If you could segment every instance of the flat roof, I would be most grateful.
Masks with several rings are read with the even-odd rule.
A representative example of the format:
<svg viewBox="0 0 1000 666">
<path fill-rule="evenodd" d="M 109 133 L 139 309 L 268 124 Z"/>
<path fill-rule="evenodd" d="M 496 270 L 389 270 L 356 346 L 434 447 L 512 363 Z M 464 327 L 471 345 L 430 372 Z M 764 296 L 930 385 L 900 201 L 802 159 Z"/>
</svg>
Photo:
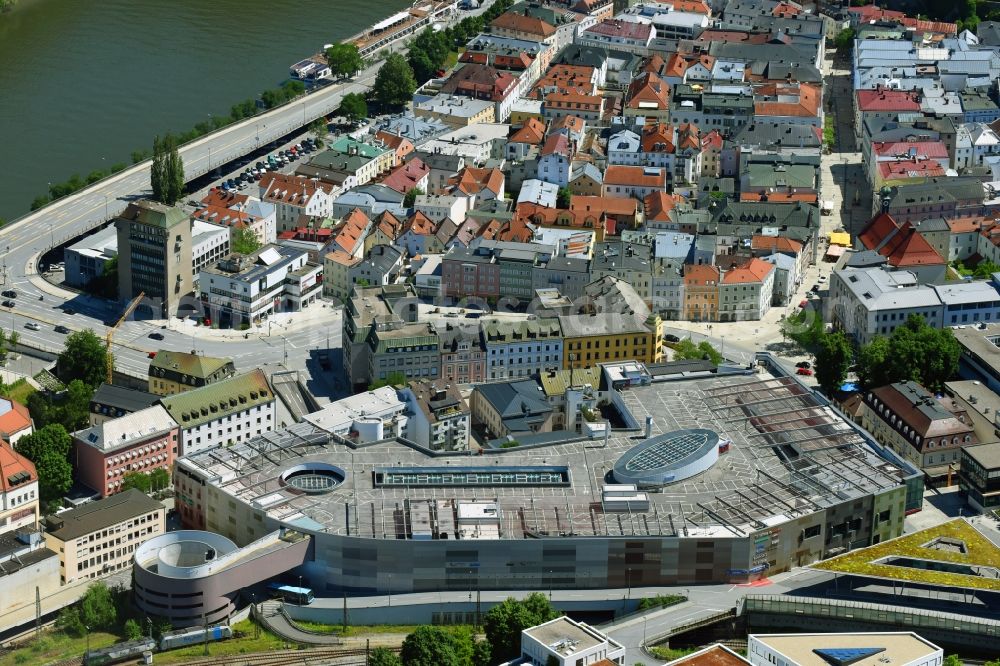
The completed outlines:
<svg viewBox="0 0 1000 666">
<path fill-rule="evenodd" d="M 122 492 L 46 518 L 48 527 L 47 533 L 62 541 L 66 541 L 98 531 L 130 519 L 157 510 L 164 510 L 164 504 L 133 488 Z"/>
<path fill-rule="evenodd" d="M 967 446 L 962 448 L 963 454 L 967 455 L 978 463 L 987 470 L 991 470 L 1000 468 L 1000 442 L 995 442 L 973 446 Z"/>
<path fill-rule="evenodd" d="M 841 664 L 845 666 L 882 666 L 886 664 L 906 664 L 919 662 L 928 656 L 940 652 L 940 648 L 912 632 L 818 633 L 749 635 L 751 640 L 757 640 L 785 657 L 792 663 L 802 666 L 829 666 Z M 856 659 L 866 653 L 870 655 Z"/>
<path fill-rule="evenodd" d="M 593 648 L 603 644 L 606 640 L 588 627 L 573 621 L 565 615 L 540 625 L 525 630 L 522 632 L 565 658 Z"/>
<path fill-rule="evenodd" d="M 915 472 L 878 457 L 855 428 L 793 378 L 762 375 L 712 376 L 633 387 L 620 393 L 623 402 L 638 424 L 651 415 L 653 435 L 696 427 L 706 428 L 731 441 L 729 457 L 740 465 L 718 464 L 692 479 L 680 481 L 648 497 L 658 519 L 621 523 L 597 513 L 598 521 L 592 521 L 593 489 L 601 486 L 617 460 L 636 445 L 635 431 L 611 431 L 606 447 L 594 447 L 590 440 L 563 442 L 517 452 L 517 466 L 566 466 L 572 483 L 555 493 L 539 492 L 537 488 L 496 485 L 487 491 L 500 507 L 500 534 L 502 539 L 521 539 L 564 534 L 614 536 L 716 536 L 727 539 L 756 530 L 751 521 L 780 521 L 811 514 L 822 508 L 896 487 Z M 281 499 L 264 510 L 271 519 L 290 524 L 304 516 L 320 524 L 327 533 L 386 539 L 408 538 L 405 528 L 393 519 L 392 507 L 403 500 L 461 502 L 484 496 L 482 487 L 423 488 L 377 487 L 371 474 L 374 468 L 440 468 L 442 461 L 394 438 L 355 449 L 308 417 L 306 421 L 227 447 L 218 447 L 190 455 L 178 463 L 245 505 L 276 494 Z M 279 476 L 290 467 L 310 461 L 336 465 L 347 472 L 343 483 L 324 494 L 305 497 L 291 492 L 280 483 Z M 461 466 L 491 468 L 512 462 L 496 454 L 464 458 Z M 749 502 L 738 494 L 770 496 L 776 504 L 765 506 Z M 347 506 L 363 506 L 363 518 L 356 526 Z M 797 452 L 790 463 L 774 452 L 778 448 Z M 815 470 L 809 474 L 791 474 L 788 465 Z M 393 409 L 378 415 L 367 411 L 377 418 L 391 419 Z"/>
<path fill-rule="evenodd" d="M 670 662 L 666 666 L 743 666 L 749 662 L 738 654 L 721 644 L 715 644 Z"/>
</svg>

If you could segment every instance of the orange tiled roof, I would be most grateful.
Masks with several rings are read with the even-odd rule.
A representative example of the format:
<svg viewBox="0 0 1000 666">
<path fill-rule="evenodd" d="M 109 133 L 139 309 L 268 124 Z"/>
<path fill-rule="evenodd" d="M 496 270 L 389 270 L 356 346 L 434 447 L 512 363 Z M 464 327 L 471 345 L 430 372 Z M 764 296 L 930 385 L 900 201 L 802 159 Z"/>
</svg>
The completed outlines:
<svg viewBox="0 0 1000 666">
<path fill-rule="evenodd" d="M 246 213 L 233 208 L 229 208 L 215 205 L 208 205 L 192 213 L 192 217 L 202 221 L 222 226 L 241 228 L 246 227 L 252 219 L 250 215 Z"/>
<path fill-rule="evenodd" d="M 33 463 L 26 457 L 16 452 L 8 442 L 4 441 L 0 441 L 0 487 L 5 492 L 10 491 L 13 487 L 9 480 L 20 472 L 26 473 L 30 476 L 30 480 L 17 484 L 19 486 L 31 481 L 37 481 L 38 477 L 36 469 Z"/>
<path fill-rule="evenodd" d="M 628 108 L 636 109 L 640 108 L 648 109 L 650 103 L 655 104 L 658 110 L 664 110 L 669 108 L 669 86 L 656 74 L 649 72 L 645 72 L 631 82 L 629 89 Z"/>
<path fill-rule="evenodd" d="M 666 182 L 664 170 L 660 168 L 656 174 L 647 174 L 642 166 L 612 165 L 607 167 L 604 177 L 604 184 L 626 185 L 648 187 L 664 187 Z"/>
<path fill-rule="evenodd" d="M 335 231 L 334 241 L 346 251 L 352 253 L 356 250 L 358 244 L 362 238 L 365 230 L 369 226 L 370 221 L 367 215 L 359 209 L 353 209 L 344 219 L 342 223 Z"/>
<path fill-rule="evenodd" d="M 996 224 L 996 220 L 988 220 L 980 216 L 968 216 L 945 219 L 952 234 L 979 232 L 978 231 L 992 227 Z"/>
<path fill-rule="evenodd" d="M 410 217 L 407 222 L 406 231 L 411 231 L 416 234 L 427 236 L 436 234 L 436 224 L 421 211 L 416 211 Z"/>
<path fill-rule="evenodd" d="M 13 435 L 23 430 L 32 426 L 32 421 L 28 408 L 17 402 L 4 398 L 0 398 L 0 404 L 7 405 L 9 403 L 10 407 L 4 414 L 0 415 L 0 437 L 9 438 Z"/>
<path fill-rule="evenodd" d="M 762 283 L 774 269 L 774 266 L 770 263 L 757 258 L 753 258 L 748 262 L 740 267 L 736 267 L 726 272 L 723 277 L 723 284 L 740 284 L 760 282 Z"/>
<path fill-rule="evenodd" d="M 631 198 L 573 195 L 570 202 L 570 210 L 576 212 L 603 213 L 616 216 L 633 216 L 637 215 L 638 205 L 637 200 Z"/>
<path fill-rule="evenodd" d="M 583 132 L 585 125 L 585 121 L 578 116 L 572 115 L 565 115 L 553 120 L 550 125 L 549 131 L 553 132 L 564 128 L 576 133 Z"/>
<path fill-rule="evenodd" d="M 798 84 L 768 84 L 759 87 L 755 92 L 778 98 L 792 96 L 798 97 L 796 101 L 776 101 L 764 100 L 754 102 L 755 116 L 776 116 L 813 118 L 818 115 L 821 95 L 818 88 L 806 83 Z"/>
<path fill-rule="evenodd" d="M 509 221 L 501 221 L 493 219 L 482 226 L 477 232 L 478 236 L 486 240 L 493 240 L 515 242 L 530 242 L 533 236 L 532 232 L 524 220 L 516 217 Z"/>
<path fill-rule="evenodd" d="M 235 208 L 246 204 L 249 199 L 248 195 L 233 192 L 228 194 L 220 188 L 212 187 L 207 194 L 200 202 L 208 206 L 228 208 Z"/>
<path fill-rule="evenodd" d="M 802 251 L 803 246 L 801 242 L 782 236 L 775 236 L 753 235 L 751 239 L 751 248 L 755 250 L 767 250 L 791 252 L 798 253 Z"/>
<path fill-rule="evenodd" d="M 866 249 L 876 251 L 887 259 L 888 264 L 895 267 L 944 264 L 944 259 L 916 229 L 910 222 L 900 225 L 890 214 L 882 213 L 871 220 L 858 236 L 858 240 Z"/>
<path fill-rule="evenodd" d="M 540 144 L 544 138 L 545 128 L 544 124 L 538 119 L 530 116 L 521 127 L 513 131 L 507 142 L 520 143 L 525 143 L 535 145 Z"/>
<path fill-rule="evenodd" d="M 521 202 L 515 209 L 515 219 L 525 224 L 530 223 L 537 226 L 554 226 L 593 229 L 599 228 L 603 217 L 602 213 L 593 211 L 573 210 L 550 208 L 531 202 Z"/>
<path fill-rule="evenodd" d="M 458 174 L 450 178 L 448 182 L 449 186 L 456 189 L 464 194 L 473 195 L 487 189 L 496 194 L 500 192 L 504 184 L 504 174 L 500 169 L 494 168 L 487 169 L 483 168 L 467 167 Z"/>
<path fill-rule="evenodd" d="M 642 129 L 641 144 L 642 151 L 648 153 L 652 152 L 673 153 L 675 149 L 673 134 L 674 136 L 674 131 L 672 125 L 665 123 L 654 123 L 645 125 Z"/>
<path fill-rule="evenodd" d="M 509 11 L 502 14 L 492 21 L 490 25 L 497 28 L 526 33 L 539 36 L 543 38 L 547 38 L 555 34 L 556 28 L 550 24 L 541 19 L 523 15 Z"/>
<path fill-rule="evenodd" d="M 326 260 L 348 267 L 353 266 L 363 261 L 363 258 L 354 256 L 338 249 L 328 253 L 324 256 Z"/>
<path fill-rule="evenodd" d="M 386 147 L 396 151 L 401 146 L 410 142 L 408 138 L 382 130 L 381 130 L 376 133 L 375 138 L 382 142 Z"/>
<path fill-rule="evenodd" d="M 720 272 L 717 266 L 705 264 L 689 264 L 684 266 L 684 282 L 686 286 L 711 286 L 712 283 L 719 284 Z"/>
<path fill-rule="evenodd" d="M 404 231 L 404 223 L 397 218 L 389 211 L 384 211 L 379 219 L 378 229 L 389 239 L 395 242 Z"/>
<path fill-rule="evenodd" d="M 270 173 L 260 179 L 259 184 L 264 194 L 262 198 L 269 201 L 278 201 L 295 205 L 304 206 L 320 190 L 329 193 L 333 186 L 318 181 L 298 176 Z"/>
<path fill-rule="evenodd" d="M 685 201 L 684 197 L 678 194 L 672 194 L 662 191 L 657 191 L 651 193 L 644 198 L 644 207 L 645 219 L 648 221 L 666 221 L 670 219 L 669 215 L 676 205 Z"/>
</svg>

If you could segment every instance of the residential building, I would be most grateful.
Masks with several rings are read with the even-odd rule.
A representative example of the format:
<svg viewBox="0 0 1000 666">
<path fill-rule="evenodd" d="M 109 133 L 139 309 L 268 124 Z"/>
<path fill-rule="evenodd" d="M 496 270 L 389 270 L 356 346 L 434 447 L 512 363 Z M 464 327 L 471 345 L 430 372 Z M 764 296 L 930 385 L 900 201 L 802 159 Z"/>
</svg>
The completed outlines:
<svg viewBox="0 0 1000 666">
<path fill-rule="evenodd" d="M 348 284 L 344 294 L 350 293 L 353 284 L 363 284 L 367 286 L 382 286 L 392 283 L 398 275 L 403 265 L 402 251 L 391 245 L 375 245 L 365 256 L 362 260 L 349 266 L 347 270 Z"/>
<path fill-rule="evenodd" d="M 326 254 L 324 258 L 323 281 L 323 296 L 338 302 L 348 298 L 353 287 L 350 275 L 350 269 L 360 263 L 362 259 L 346 253 L 341 250 L 336 250 Z"/>
<path fill-rule="evenodd" d="M 177 424 L 161 405 L 153 406 L 73 433 L 73 463 L 77 479 L 104 497 L 120 492 L 126 474 L 133 472 L 147 473 L 159 468 L 170 471 L 179 449 L 179 433 Z"/>
<path fill-rule="evenodd" d="M 484 382 L 487 378 L 486 352 L 476 323 L 476 327 L 449 322 L 435 326 L 441 343 L 441 376 L 444 381 L 463 384 Z"/>
<path fill-rule="evenodd" d="M 490 380 L 529 377 L 551 368 L 561 368 L 563 363 L 563 341 L 558 319 L 515 320 L 496 318 L 482 318 L 481 323 L 483 346 L 486 352 L 486 378 Z"/>
<path fill-rule="evenodd" d="M 357 173 L 357 185 L 362 185 L 372 180 L 380 174 L 386 173 L 397 164 L 397 152 L 384 144 L 375 136 L 373 141 L 364 141 L 345 135 L 337 138 L 329 146 L 328 152 L 332 152 L 343 156 L 356 156 L 374 163 L 374 167 L 365 166 L 365 171 Z M 412 153 L 412 143 L 409 149 Z"/>
<path fill-rule="evenodd" d="M 436 298 L 443 295 L 442 268 L 443 254 L 425 255 L 419 262 L 410 263 L 414 268 L 414 285 L 418 295 L 427 298 Z"/>
<path fill-rule="evenodd" d="M 477 99 L 456 95 L 442 95 L 414 104 L 414 112 L 417 117 L 443 123 L 452 129 L 487 123 L 492 123 L 496 121 L 495 113 L 496 109 L 495 104 L 489 100 Z"/>
<path fill-rule="evenodd" d="M 662 321 L 659 316 L 651 313 L 647 305 L 632 286 L 623 280 L 613 277 L 606 277 L 588 285 L 583 291 L 588 303 L 576 314 L 563 314 L 558 317 L 563 336 L 563 369 L 592 367 L 600 363 L 618 360 L 634 360 L 646 363 L 654 363 L 662 360 Z"/>
<path fill-rule="evenodd" d="M 319 298 L 322 287 L 322 266 L 308 262 L 308 253 L 279 245 L 267 245 L 248 255 L 233 254 L 213 266 L 202 269 L 199 279 L 200 298 L 214 320 L 225 326 L 237 327 L 245 323 L 260 323 L 274 313 L 303 310 Z"/>
<path fill-rule="evenodd" d="M 607 168 L 604 175 L 602 195 L 608 197 L 628 197 L 643 199 L 654 192 L 667 190 L 670 181 L 668 169 L 659 167 L 649 167 L 614 165 Z"/>
<path fill-rule="evenodd" d="M 13 445 L 6 441 L 0 440 L 0 535 L 24 529 L 35 529 L 38 523 L 40 498 L 37 472 L 35 466 L 29 459 L 15 451 Z"/>
<path fill-rule="evenodd" d="M 880 442 L 922 470 L 931 478 L 945 477 L 959 462 L 961 447 L 978 444 L 970 419 L 964 411 L 950 412 L 928 391 L 912 380 L 872 389 L 865 394 L 861 420 L 862 426 Z"/>
<path fill-rule="evenodd" d="M 276 209 L 274 205 L 262 202 L 257 199 L 231 193 L 225 194 L 217 191 L 217 195 L 211 193 L 202 200 L 202 206 L 192 214 L 194 219 L 225 227 L 230 230 L 230 240 L 238 229 L 250 229 L 261 244 L 273 243 L 276 238 Z"/>
<path fill-rule="evenodd" d="M 404 195 L 414 188 L 425 192 L 428 191 L 430 168 L 425 162 L 418 157 L 415 156 L 408 161 L 399 165 L 387 176 L 380 183 Z"/>
<path fill-rule="evenodd" d="M 522 379 L 489 383 L 476 385 L 471 393 L 470 404 L 473 426 L 482 429 L 489 439 L 546 432 L 551 432 L 553 428 L 554 411 L 548 403 L 541 387 L 535 379 Z"/>
<path fill-rule="evenodd" d="M 275 206 L 276 232 L 298 228 L 300 216 L 315 217 L 327 217 L 331 215 L 331 206 L 337 188 L 333 185 L 301 176 L 289 175 L 277 173 L 268 173 L 258 181 L 260 200 Z"/>
<path fill-rule="evenodd" d="M 128 205 L 123 213 L 113 221 L 117 232 L 118 262 L 118 294 L 121 299 L 131 299 L 142 293 L 147 300 L 140 307 L 147 308 L 146 303 L 153 303 L 154 315 L 159 317 L 176 316 L 181 299 L 192 292 L 194 279 L 192 255 L 192 222 L 181 209 L 146 200 L 140 200 Z"/>
<path fill-rule="evenodd" d="M 598 630 L 582 622 L 575 621 L 564 615 L 545 623 L 523 630 L 521 634 L 521 651 L 523 662 L 535 666 L 548 666 L 615 665 L 620 666 L 624 664 L 626 648 Z"/>
<path fill-rule="evenodd" d="M 155 404 L 162 394 L 156 394 L 121 386 L 103 383 L 93 393 L 90 403 L 90 426 L 99 425 L 109 420 L 118 418 L 149 407 Z"/>
<path fill-rule="evenodd" d="M 537 164 L 537 179 L 545 182 L 554 184 L 559 187 L 568 187 L 571 156 L 571 151 L 568 137 L 560 132 L 549 135 L 541 149 Z"/>
<path fill-rule="evenodd" d="M 605 100 L 603 96 L 595 94 L 591 95 L 571 91 L 567 92 L 558 91 L 550 93 L 545 96 L 543 104 L 543 117 L 552 120 L 568 116 L 576 116 L 590 123 L 599 124 L 603 120 L 605 113 Z"/>
<path fill-rule="evenodd" d="M 943 405 L 952 412 L 963 411 L 969 416 L 976 438 L 980 442 L 989 442 L 998 439 L 997 433 L 1000 411 L 1000 396 L 980 380 L 958 380 L 945 382 L 944 389 L 944 394 L 940 399 Z"/>
<path fill-rule="evenodd" d="M 587 47 L 602 47 L 611 51 L 618 51 L 640 55 L 646 55 L 649 51 L 650 45 L 657 35 L 657 29 L 649 24 L 613 18 L 605 20 L 583 31 L 576 40 L 576 45 Z"/>
<path fill-rule="evenodd" d="M 746 659 L 754 666 L 813 664 L 834 664 L 845 666 L 849 663 L 864 666 L 873 663 L 889 663 L 901 666 L 937 666 L 944 661 L 943 649 L 912 632 L 865 632 L 855 633 L 749 634 Z"/>
<path fill-rule="evenodd" d="M 180 455 L 186 455 L 217 446 L 229 446 L 275 429 L 275 395 L 261 369 L 256 369 L 250 372 L 225 379 L 193 390 L 163 398 L 159 402 L 179 427 Z"/>
<path fill-rule="evenodd" d="M 419 445 L 432 450 L 449 451 L 468 451 L 471 416 L 469 409 L 456 386 L 441 381 L 418 380 L 408 382 L 406 387 L 400 390 L 400 398 L 407 403 L 408 415 L 407 431 L 411 440 Z"/>
<path fill-rule="evenodd" d="M 719 289 L 719 321 L 758 321 L 769 311 L 773 301 L 775 266 L 760 259 L 752 258 L 749 262 L 724 272 Z"/>
<path fill-rule="evenodd" d="M 590 267 L 592 281 L 597 281 L 609 276 L 627 282 L 641 299 L 648 304 L 652 302 L 651 280 L 653 273 L 653 248 L 648 244 L 617 240 L 609 240 L 596 245 Z"/>
<path fill-rule="evenodd" d="M 683 319 L 691 321 L 700 321 L 707 322 L 718 321 L 719 311 L 720 274 L 718 266 L 705 264 L 699 265 L 692 264 L 684 266 L 684 312 Z"/>
<path fill-rule="evenodd" d="M 961 448 L 959 479 L 960 490 L 966 501 L 974 510 L 985 513 L 995 511 L 1000 505 L 1000 441 Z"/>
<path fill-rule="evenodd" d="M 350 385 L 356 390 L 365 387 L 373 381 L 369 373 L 371 352 L 368 341 L 377 326 L 397 326 L 403 324 L 404 320 L 400 313 L 394 311 L 393 307 L 399 307 L 401 313 L 405 314 L 409 312 L 408 304 L 416 302 L 416 294 L 409 285 L 392 285 L 384 287 L 355 287 L 351 295 L 345 303 L 342 320 L 343 326 L 341 339 L 343 350 L 343 364 Z"/>
<path fill-rule="evenodd" d="M 385 380 L 396 374 L 404 375 L 407 379 L 428 378 L 435 379 L 439 377 L 441 364 L 440 339 L 434 327 L 426 323 L 379 322 L 377 326 L 373 327 L 368 339 L 368 375 L 374 381 Z"/>
<path fill-rule="evenodd" d="M 912 272 L 922 284 L 944 283 L 947 266 L 946 261 L 950 233 L 946 224 L 941 225 L 943 243 L 939 243 L 937 249 L 930 243 L 925 235 L 918 230 L 918 224 L 909 222 L 897 222 L 890 214 L 884 213 L 874 217 L 856 237 L 855 245 L 857 249 L 876 253 L 885 258 L 886 264 L 894 270 L 906 270 Z"/>
<path fill-rule="evenodd" d="M 59 554 L 60 564 L 60 582 L 65 585 L 79 579 L 97 579 L 131 568 L 135 549 L 145 541 L 165 532 L 165 506 L 138 490 L 130 489 L 115 496 L 97 500 L 46 518 L 45 542 L 49 549 Z"/>
<path fill-rule="evenodd" d="M 498 298 L 500 294 L 500 267 L 495 253 L 488 247 L 467 248 L 453 247 L 441 258 L 441 283 L 443 296 L 462 297 Z"/>
<path fill-rule="evenodd" d="M 160 350 L 150 362 L 148 374 L 148 393 L 163 396 L 167 396 L 201 387 L 231 377 L 237 373 L 232 359 L 207 356 L 194 353 L 177 352 L 168 350 Z"/>
</svg>

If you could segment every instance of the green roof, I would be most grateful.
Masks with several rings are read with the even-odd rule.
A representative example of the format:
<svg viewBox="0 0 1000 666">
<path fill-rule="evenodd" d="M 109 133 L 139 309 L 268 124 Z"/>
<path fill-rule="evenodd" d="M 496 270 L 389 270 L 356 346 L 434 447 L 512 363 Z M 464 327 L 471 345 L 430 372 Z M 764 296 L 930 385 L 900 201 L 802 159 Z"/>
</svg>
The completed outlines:
<svg viewBox="0 0 1000 666">
<path fill-rule="evenodd" d="M 817 168 L 811 165 L 793 164 L 784 164 L 778 165 L 763 163 L 752 163 L 747 166 L 749 185 L 753 187 L 777 187 L 812 188 L 816 187 L 816 178 Z"/>
<path fill-rule="evenodd" d="M 159 350 L 150 363 L 150 369 L 158 368 L 205 379 L 228 364 L 232 364 L 232 359 L 226 358 L 214 357 L 175 351 Z"/>
<path fill-rule="evenodd" d="M 178 207 L 167 206 L 161 203 L 147 200 L 141 200 L 130 205 L 122 215 L 122 218 L 139 222 L 146 225 L 168 229 L 189 219 L 188 215 Z"/>
<path fill-rule="evenodd" d="M 540 373 L 539 379 L 546 396 L 557 396 L 564 395 L 571 386 L 589 385 L 595 390 L 599 389 L 601 378 L 601 367 L 592 367 L 582 369 L 549 371 Z"/>
<path fill-rule="evenodd" d="M 939 525 L 813 564 L 811 568 L 864 577 L 919 583 L 939 586 L 982 589 L 1000 591 L 1000 579 L 974 573 L 979 567 L 1000 568 L 1000 548 L 963 519 L 956 519 Z"/>
<path fill-rule="evenodd" d="M 387 152 L 388 149 L 380 147 L 364 142 L 358 141 L 349 137 L 342 137 L 330 145 L 328 152 L 334 152 L 344 154 L 349 154 L 353 148 L 357 155 L 370 159 L 375 158 Z"/>
<path fill-rule="evenodd" d="M 161 404 L 182 429 L 188 429 L 274 400 L 274 395 L 262 370 L 257 369 L 248 373 L 227 379 L 192 390 L 161 399 Z"/>
</svg>

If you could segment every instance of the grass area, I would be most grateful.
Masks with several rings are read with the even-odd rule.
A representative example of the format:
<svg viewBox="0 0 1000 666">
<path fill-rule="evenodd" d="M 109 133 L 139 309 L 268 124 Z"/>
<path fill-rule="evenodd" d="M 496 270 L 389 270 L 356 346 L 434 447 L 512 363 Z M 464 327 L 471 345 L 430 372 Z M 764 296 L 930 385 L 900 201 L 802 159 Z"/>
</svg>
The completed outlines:
<svg viewBox="0 0 1000 666">
<path fill-rule="evenodd" d="M 207 644 L 210 657 L 218 657 L 285 649 L 285 641 L 261 627 L 259 637 L 255 639 L 255 629 L 253 623 L 248 619 L 233 625 L 234 636 L 242 634 L 242 637 L 235 637 L 228 640 Z M 175 650 L 156 653 L 154 660 L 156 664 L 176 664 L 185 663 L 200 658 L 204 658 L 204 646 L 200 644 Z"/>
<path fill-rule="evenodd" d="M 1000 568 L 1000 549 L 963 520 L 957 519 L 940 525 L 814 564 L 814 568 L 836 572 L 939 585 L 1000 591 L 1000 580 L 946 571 L 935 571 L 875 563 L 879 560 L 892 556 L 905 557 L 935 562 L 996 567 Z M 965 544 L 966 553 L 946 551 L 928 548 L 927 544 L 940 537 L 959 540 Z"/>
<path fill-rule="evenodd" d="M 647 650 L 656 657 L 665 661 L 671 661 L 689 655 L 696 651 L 696 649 L 692 648 L 677 649 L 663 646 L 651 646 Z"/>
<path fill-rule="evenodd" d="M 356 637 L 374 634 L 409 634 L 416 630 L 419 625 L 349 625 L 345 634 L 342 625 L 338 624 L 332 625 L 301 620 L 294 620 L 295 624 L 304 629 L 320 633 L 334 633 L 349 637 Z M 470 625 L 448 625 L 449 628 L 473 630 Z"/>
<path fill-rule="evenodd" d="M 88 637 L 74 638 L 58 630 L 51 629 L 43 631 L 39 640 L 32 639 L 25 643 L 23 647 L 0 656 L 0 666 L 10 666 L 26 664 L 39 664 L 60 661 L 76 657 L 81 657 L 87 649 L 88 643 Z M 94 649 L 101 648 L 123 640 L 114 634 L 102 632 L 90 632 L 89 637 L 89 648 Z"/>
<path fill-rule="evenodd" d="M 455 51 L 451 51 L 448 55 L 442 68 L 448 71 L 455 67 L 458 61 L 459 56 L 459 52 Z"/>
<path fill-rule="evenodd" d="M 26 379 L 22 378 L 9 385 L 4 385 L 0 391 L 0 395 L 8 399 L 25 405 L 28 399 L 36 390 Z"/>
<path fill-rule="evenodd" d="M 687 601 L 687 597 L 683 595 L 657 595 L 655 596 L 642 598 L 639 602 L 637 609 L 641 611 L 656 608 L 664 608 Z"/>
<path fill-rule="evenodd" d="M 330 625 L 307 621 L 301 620 L 294 620 L 294 624 L 304 630 L 320 633 L 329 634 L 337 634 L 342 633 L 343 625 Z"/>
<path fill-rule="evenodd" d="M 835 119 L 832 114 L 828 114 L 824 119 L 824 123 L 823 134 L 824 142 L 827 147 L 832 149 L 836 140 L 836 136 Z"/>
</svg>

